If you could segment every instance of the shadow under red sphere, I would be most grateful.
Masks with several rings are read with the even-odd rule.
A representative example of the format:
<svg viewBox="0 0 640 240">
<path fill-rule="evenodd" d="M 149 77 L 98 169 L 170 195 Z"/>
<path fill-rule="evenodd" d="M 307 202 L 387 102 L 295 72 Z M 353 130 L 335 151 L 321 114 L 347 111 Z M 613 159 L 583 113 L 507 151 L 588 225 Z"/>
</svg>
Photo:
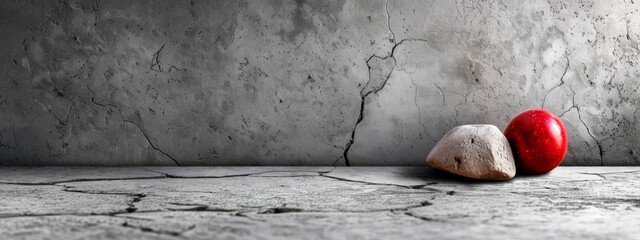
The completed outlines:
<svg viewBox="0 0 640 240">
<path fill-rule="evenodd" d="M 514 155 L 518 171 L 529 174 L 543 174 L 549 172 L 561 164 L 566 154 L 568 146 L 568 141 L 565 127 L 562 121 L 554 114 L 546 110 L 540 109 L 532 109 L 523 112 L 514 117 L 508 124 L 505 129 L 504 133 L 509 142 Z"/>
</svg>

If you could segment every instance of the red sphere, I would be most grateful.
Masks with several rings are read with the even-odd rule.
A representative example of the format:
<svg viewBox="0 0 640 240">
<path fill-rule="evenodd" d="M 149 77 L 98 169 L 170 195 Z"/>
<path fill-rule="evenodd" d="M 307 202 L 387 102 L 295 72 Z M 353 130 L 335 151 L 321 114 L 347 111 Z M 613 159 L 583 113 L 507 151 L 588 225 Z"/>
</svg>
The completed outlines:
<svg viewBox="0 0 640 240">
<path fill-rule="evenodd" d="M 532 109 L 523 112 L 514 117 L 508 124 L 505 129 L 504 133 L 509 142 L 514 155 L 518 170 L 530 174 L 542 174 L 547 173 L 554 169 L 563 161 L 567 151 L 568 145 L 568 141 L 565 127 L 561 119 L 549 111 L 541 109 Z"/>
</svg>

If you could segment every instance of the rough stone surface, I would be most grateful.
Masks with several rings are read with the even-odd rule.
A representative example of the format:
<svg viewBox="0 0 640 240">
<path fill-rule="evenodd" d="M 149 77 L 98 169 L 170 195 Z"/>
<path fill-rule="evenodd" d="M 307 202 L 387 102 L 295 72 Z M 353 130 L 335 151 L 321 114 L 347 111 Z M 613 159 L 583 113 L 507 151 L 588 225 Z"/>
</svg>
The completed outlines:
<svg viewBox="0 0 640 240">
<path fill-rule="evenodd" d="M 570 143 L 565 165 L 638 165 L 640 156 L 636 148 L 640 142 L 639 78 L 640 6 L 632 1 L 489 1 L 351 0 L 187 1 L 165 0 L 141 1 L 67 1 L 0 1 L 0 138 L 0 165 L 332 165 L 422 165 L 424 157 L 447 131 L 460 124 L 490 123 L 502 129 L 511 117 L 528 108 L 543 107 L 559 115 L 566 122 Z"/>
<path fill-rule="evenodd" d="M 426 162 L 432 167 L 452 173 L 470 178 L 490 180 L 508 180 L 514 177 L 516 173 L 515 161 L 508 141 L 499 129 L 492 125 L 482 124 L 484 125 L 464 125 L 456 127 L 450 131 L 439 141 L 426 158 Z"/>
<path fill-rule="evenodd" d="M 195 167 L 191 168 L 152 167 L 107 169 L 92 168 L 58 169 L 52 172 L 50 168 L 0 168 L 1 173 L 11 172 L 24 177 L 10 183 L 0 183 L 0 239 L 295 239 L 423 239 L 427 237 L 437 239 L 511 239 L 515 236 L 524 239 L 634 239 L 639 235 L 640 203 L 640 167 L 560 167 L 548 174 L 537 176 L 519 176 L 506 182 L 489 182 L 462 178 L 426 167 L 340 167 L 325 169 L 280 167 L 276 168 L 228 168 Z M 102 173 L 106 176 L 85 178 L 95 173 Z M 36 183 L 28 178 L 39 179 Z M 114 175 L 112 180 L 105 175 Z"/>
</svg>

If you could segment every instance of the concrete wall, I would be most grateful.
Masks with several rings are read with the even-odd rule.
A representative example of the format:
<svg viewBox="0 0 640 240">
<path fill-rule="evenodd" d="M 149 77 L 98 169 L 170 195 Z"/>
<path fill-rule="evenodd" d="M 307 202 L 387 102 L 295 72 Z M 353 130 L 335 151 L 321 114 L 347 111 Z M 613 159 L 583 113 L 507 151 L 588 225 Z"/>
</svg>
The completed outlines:
<svg viewBox="0 0 640 240">
<path fill-rule="evenodd" d="M 491 123 L 502 129 L 511 117 L 525 109 L 544 107 L 562 117 L 569 131 L 570 147 L 564 165 L 640 165 L 638 144 L 640 140 L 639 81 L 640 4 L 621 0 L 567 3 L 563 1 L 490 1 L 355 0 L 182 1 L 66 0 L 62 1 L 0 1 L 0 165 L 278 165 L 357 165 L 420 165 L 437 140 L 455 125 L 471 123 Z"/>
</svg>

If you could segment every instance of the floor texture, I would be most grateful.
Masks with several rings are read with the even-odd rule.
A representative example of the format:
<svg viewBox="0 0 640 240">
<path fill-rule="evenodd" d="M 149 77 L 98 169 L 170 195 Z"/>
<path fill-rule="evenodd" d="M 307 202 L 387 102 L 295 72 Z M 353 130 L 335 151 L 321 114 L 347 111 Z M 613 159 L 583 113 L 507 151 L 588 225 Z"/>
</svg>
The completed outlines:
<svg viewBox="0 0 640 240">
<path fill-rule="evenodd" d="M 487 182 L 466 180 L 427 168 L 417 167 L 143 167 L 117 168 L 84 168 L 72 167 L 22 168 L 0 167 L 0 239 L 302 239 L 540 239 L 551 238 L 574 239 L 632 239 L 640 236 L 640 167 L 562 167 L 544 176 L 519 176 L 508 182 Z"/>
</svg>

